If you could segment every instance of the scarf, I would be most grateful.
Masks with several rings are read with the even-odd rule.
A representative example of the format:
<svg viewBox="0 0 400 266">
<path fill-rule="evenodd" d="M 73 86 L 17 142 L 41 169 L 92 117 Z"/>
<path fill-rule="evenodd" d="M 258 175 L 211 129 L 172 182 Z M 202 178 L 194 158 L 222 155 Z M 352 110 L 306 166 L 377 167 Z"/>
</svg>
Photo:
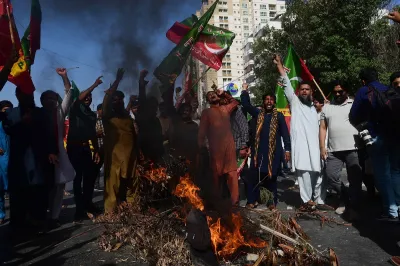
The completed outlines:
<svg viewBox="0 0 400 266">
<path fill-rule="evenodd" d="M 272 112 L 272 116 L 270 124 L 269 141 L 268 164 L 268 176 L 272 178 L 272 163 L 273 163 L 276 146 L 276 135 L 278 124 L 278 112 L 276 108 L 274 108 Z M 255 150 L 254 159 L 255 165 L 257 168 L 257 161 L 258 153 L 260 138 L 260 134 L 264 123 L 265 115 L 265 108 L 263 108 L 260 113 L 257 119 L 256 131 L 255 142 Z"/>
</svg>

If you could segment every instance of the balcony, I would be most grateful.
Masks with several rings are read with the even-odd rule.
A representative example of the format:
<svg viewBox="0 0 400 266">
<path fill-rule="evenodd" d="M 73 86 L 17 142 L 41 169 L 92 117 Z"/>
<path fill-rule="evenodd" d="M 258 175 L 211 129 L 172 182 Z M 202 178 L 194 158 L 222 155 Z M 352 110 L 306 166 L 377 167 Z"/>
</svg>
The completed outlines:
<svg viewBox="0 0 400 266">
<path fill-rule="evenodd" d="M 250 66 L 253 66 L 255 64 L 254 60 L 249 60 L 246 62 L 245 63 L 244 67 L 247 68 Z"/>
</svg>

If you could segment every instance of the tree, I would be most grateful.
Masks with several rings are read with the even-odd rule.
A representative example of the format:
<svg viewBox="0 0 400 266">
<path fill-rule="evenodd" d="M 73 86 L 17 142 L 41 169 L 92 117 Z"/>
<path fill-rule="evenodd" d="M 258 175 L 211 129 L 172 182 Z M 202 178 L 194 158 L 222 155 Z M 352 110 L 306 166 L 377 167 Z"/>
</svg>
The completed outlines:
<svg viewBox="0 0 400 266">
<path fill-rule="evenodd" d="M 387 83 L 388 77 L 391 73 L 397 70 L 400 62 L 399 57 L 399 52 L 396 42 L 398 38 L 398 25 L 390 24 L 388 20 L 382 17 L 382 9 L 389 4 L 390 0 L 311 0 L 307 1 L 299 0 L 292 0 L 287 7 L 287 11 L 282 17 L 282 30 L 272 29 L 267 26 L 264 30 L 264 36 L 258 39 L 253 48 L 254 52 L 258 55 L 255 59 L 256 66 L 254 70 L 260 84 L 254 93 L 258 96 L 264 92 L 276 88 L 276 70 L 271 61 L 271 54 L 278 53 L 285 55 L 289 42 L 293 44 L 299 56 L 305 59 L 309 68 L 327 95 L 330 81 L 337 79 L 345 81 L 353 92 L 361 85 L 358 76 L 359 71 L 366 67 L 374 67 L 379 71 L 382 82 Z"/>
</svg>

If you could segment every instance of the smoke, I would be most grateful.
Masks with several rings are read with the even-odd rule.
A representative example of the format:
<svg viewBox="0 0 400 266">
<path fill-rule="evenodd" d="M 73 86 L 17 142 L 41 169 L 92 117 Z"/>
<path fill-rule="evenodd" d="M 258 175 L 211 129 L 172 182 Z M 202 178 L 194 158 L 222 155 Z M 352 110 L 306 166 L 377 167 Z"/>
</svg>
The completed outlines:
<svg viewBox="0 0 400 266">
<path fill-rule="evenodd" d="M 98 43 L 101 47 L 101 61 L 103 65 L 101 68 L 110 73 L 116 73 L 117 68 L 122 67 L 126 70 L 125 79 L 119 88 L 128 94 L 137 93 L 137 78 L 141 69 L 146 68 L 151 74 L 155 68 L 169 52 L 173 45 L 166 39 L 165 34 L 169 27 L 177 20 L 182 20 L 190 15 L 200 8 L 201 4 L 200 0 L 188 0 L 184 1 L 174 0 L 148 0 L 144 1 L 126 0 L 70 0 L 66 1 L 54 1 L 42 2 L 43 13 L 47 12 L 55 19 L 61 19 L 72 22 L 79 23 L 79 30 L 83 31 L 87 37 Z"/>
</svg>

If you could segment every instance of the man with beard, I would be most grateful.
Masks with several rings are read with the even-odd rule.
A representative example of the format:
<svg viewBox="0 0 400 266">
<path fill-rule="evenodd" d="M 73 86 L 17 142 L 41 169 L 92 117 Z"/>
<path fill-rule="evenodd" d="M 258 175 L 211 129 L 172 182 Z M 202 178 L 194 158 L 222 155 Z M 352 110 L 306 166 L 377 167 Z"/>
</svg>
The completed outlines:
<svg viewBox="0 0 400 266">
<path fill-rule="evenodd" d="M 284 91 L 291 108 L 291 115 L 290 136 L 291 134 L 292 167 L 297 177 L 300 189 L 300 195 L 306 209 L 315 209 L 315 202 L 323 207 L 324 201 L 324 196 L 322 188 L 322 178 L 320 174 L 321 168 L 321 162 L 319 157 L 318 132 L 318 115 L 316 110 L 312 103 L 312 90 L 311 83 L 301 81 L 298 89 L 299 95 L 297 96 L 294 90 L 283 66 L 282 61 L 279 55 L 275 55 L 274 62 L 276 64 L 284 84 Z"/>
<path fill-rule="evenodd" d="M 357 130 L 349 123 L 349 115 L 353 102 L 348 96 L 345 86 L 339 81 L 332 82 L 334 99 L 332 103 L 324 106 L 321 114 L 319 138 L 320 143 L 321 159 L 326 160 L 326 171 L 328 186 L 336 192 L 341 198 L 341 204 L 336 210 L 336 214 L 343 214 L 345 209 L 349 219 L 355 218 L 353 213 L 359 206 L 362 187 L 362 170 L 359 161 L 355 140 L 358 134 Z M 349 182 L 349 190 L 347 191 L 341 180 L 341 170 L 345 163 Z M 329 133 L 328 139 L 327 150 L 325 145 L 327 129 Z"/>
<path fill-rule="evenodd" d="M 210 163 L 213 175 L 213 192 L 215 197 L 219 197 L 222 195 L 225 181 L 221 179 L 227 177 L 226 182 L 229 188 L 232 206 L 238 204 L 239 198 L 238 180 L 235 145 L 232 133 L 230 121 L 230 116 L 233 110 L 238 107 L 238 102 L 228 94 L 222 90 L 215 91 L 210 89 L 207 94 L 207 100 L 210 104 L 210 108 L 206 109 L 202 112 L 198 136 L 198 143 L 200 150 L 206 146 L 206 137 L 209 145 Z M 226 98 L 229 103 L 226 105 L 220 105 L 221 98 Z"/>
<path fill-rule="evenodd" d="M 265 186 L 273 195 L 273 198 L 267 203 L 268 207 L 274 208 L 278 202 L 277 193 L 277 178 L 281 165 L 281 156 L 284 151 L 286 162 L 290 160 L 290 138 L 284 115 L 276 110 L 275 105 L 276 99 L 274 94 L 270 93 L 263 96 L 263 106 L 261 110 L 251 105 L 249 94 L 247 91 L 247 86 L 243 86 L 243 90 L 241 95 L 241 99 L 244 110 L 257 120 L 255 128 L 255 139 L 251 148 L 252 154 L 250 170 L 247 180 L 247 203 L 246 207 L 251 208 L 256 208 L 256 202 L 260 196 L 259 185 Z M 283 150 L 281 138 L 283 138 L 284 146 Z"/>
<path fill-rule="evenodd" d="M 103 102 L 103 122 L 105 134 L 104 139 L 104 171 L 105 187 L 104 200 L 105 212 L 112 212 L 121 203 L 126 201 L 130 203 L 134 201 L 137 188 L 136 169 L 138 151 L 136 143 L 137 139 L 133 120 L 124 105 L 124 93 L 117 90 L 119 84 L 123 77 L 124 73 L 124 69 L 118 69 L 116 79 L 110 88 L 106 92 Z"/>
</svg>

